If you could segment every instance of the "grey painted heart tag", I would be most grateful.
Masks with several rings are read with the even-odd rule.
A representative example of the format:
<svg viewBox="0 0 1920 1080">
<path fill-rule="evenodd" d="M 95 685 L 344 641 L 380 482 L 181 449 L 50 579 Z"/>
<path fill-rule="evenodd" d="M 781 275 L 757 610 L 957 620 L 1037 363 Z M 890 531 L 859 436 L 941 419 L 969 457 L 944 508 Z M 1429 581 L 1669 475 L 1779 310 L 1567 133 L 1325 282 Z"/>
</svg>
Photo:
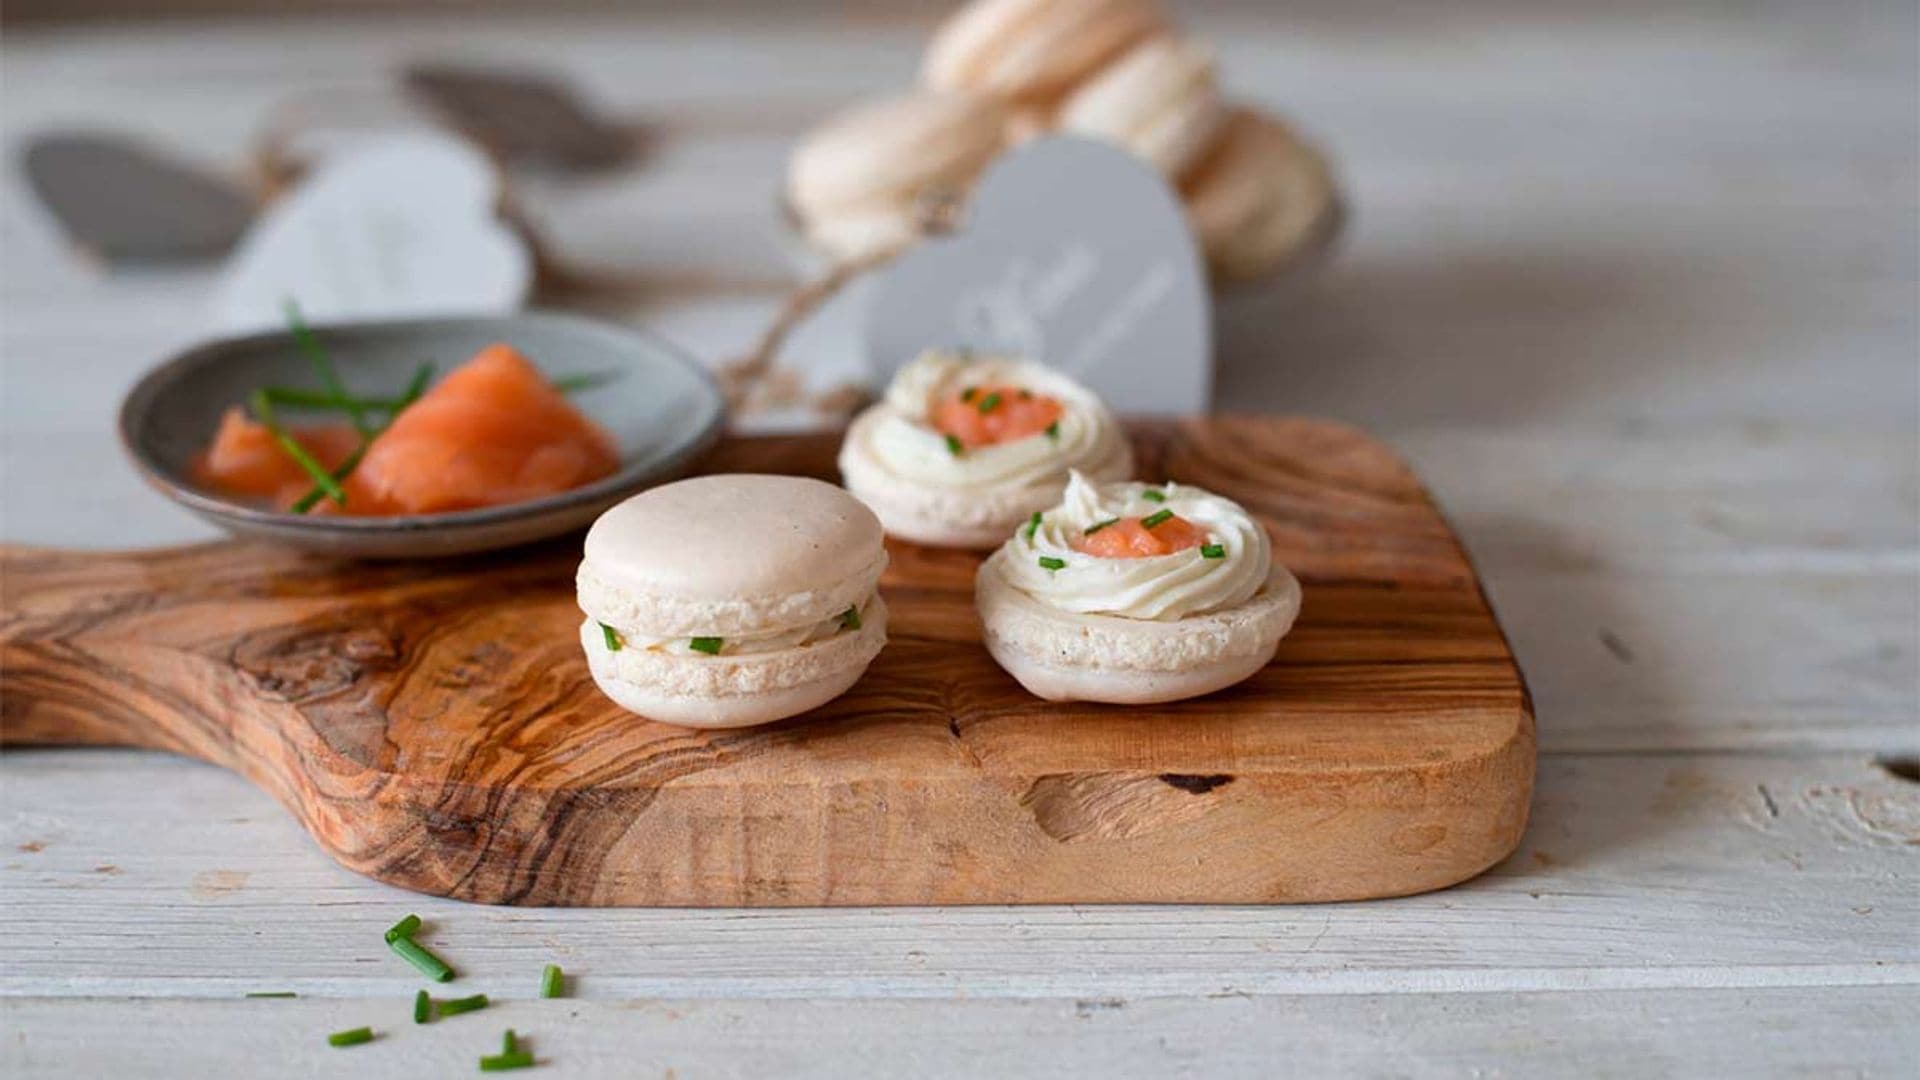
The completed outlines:
<svg viewBox="0 0 1920 1080">
<path fill-rule="evenodd" d="M 1046 363 L 1086 383 L 1122 414 L 1203 412 L 1209 405 L 1212 361 L 1211 309 L 1200 257 L 1177 198 L 1155 171 L 1124 151 L 1083 138 L 1053 137 L 1035 140 L 1006 155 L 981 179 L 959 231 L 922 243 L 881 271 L 868 297 L 865 330 L 868 364 L 884 377 L 930 346 L 1017 354 Z"/>
</svg>

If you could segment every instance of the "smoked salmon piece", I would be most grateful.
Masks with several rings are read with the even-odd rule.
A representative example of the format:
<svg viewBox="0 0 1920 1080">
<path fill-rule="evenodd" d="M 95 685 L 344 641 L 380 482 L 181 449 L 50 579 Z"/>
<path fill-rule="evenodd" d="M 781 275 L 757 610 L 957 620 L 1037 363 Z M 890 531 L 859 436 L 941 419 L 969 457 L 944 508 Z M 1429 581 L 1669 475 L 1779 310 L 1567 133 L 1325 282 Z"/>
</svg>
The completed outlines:
<svg viewBox="0 0 1920 1080">
<path fill-rule="evenodd" d="M 323 501 L 315 510 L 355 514 L 423 514 L 506 504 L 558 493 L 607 476 L 618 467 L 618 449 L 609 435 L 575 409 L 524 356 L 506 344 L 490 345 L 403 410 L 373 442 L 345 484 L 348 505 L 336 508 Z"/>
<path fill-rule="evenodd" d="M 1168 554 L 1201 546 L 1206 543 L 1206 532 L 1190 522 L 1177 516 L 1170 516 L 1148 528 L 1142 518 L 1124 519 L 1098 529 L 1091 534 L 1075 538 L 1071 544 L 1076 550 L 1102 558 L 1141 558 Z"/>
<path fill-rule="evenodd" d="M 225 493 L 268 500 L 285 509 L 311 489 L 312 479 L 274 440 L 266 426 L 248 416 L 239 406 L 227 409 L 211 444 L 195 460 L 192 471 L 196 483 Z M 334 469 L 346 460 L 359 443 L 359 436 L 348 424 L 290 428 L 287 433 L 325 468 Z"/>
<path fill-rule="evenodd" d="M 1060 419 L 1064 409 L 1059 401 L 1023 388 L 1011 386 L 981 386 L 968 388 L 936 404 L 931 419 L 934 429 L 958 440 L 964 448 L 971 449 L 1008 442 L 1041 434 Z"/>
</svg>

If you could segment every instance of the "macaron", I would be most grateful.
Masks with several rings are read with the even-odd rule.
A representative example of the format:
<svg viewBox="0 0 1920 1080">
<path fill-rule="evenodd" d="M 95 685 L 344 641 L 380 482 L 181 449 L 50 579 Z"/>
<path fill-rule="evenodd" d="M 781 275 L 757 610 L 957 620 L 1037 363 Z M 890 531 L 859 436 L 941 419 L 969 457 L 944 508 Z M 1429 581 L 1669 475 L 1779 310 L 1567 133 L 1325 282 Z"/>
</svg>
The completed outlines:
<svg viewBox="0 0 1920 1080">
<path fill-rule="evenodd" d="M 801 141 L 790 160 L 787 188 L 788 202 L 810 244 L 837 260 L 852 260 L 911 241 L 922 232 L 928 208 L 964 195 L 980 172 L 1002 150 L 1007 126 L 1007 109 L 991 98 L 953 92 L 918 92 L 858 105 L 831 118 Z"/>
<path fill-rule="evenodd" d="M 660 486 L 627 499 L 602 515 L 589 530 L 577 579 L 578 604 L 586 616 L 580 635 L 594 682 L 616 704 L 652 720 L 694 728 L 731 728 L 771 722 L 815 709 L 850 689 L 886 642 L 887 609 L 876 588 L 887 561 L 879 519 L 846 491 L 818 480 L 786 476 L 736 474 L 701 477 Z"/>
<path fill-rule="evenodd" d="M 1217 280 L 1232 281 L 1260 277 L 1294 260 L 1328 236 L 1339 218 L 1339 201 L 1329 166 L 1322 154 L 1279 119 L 1249 108 L 1232 109 L 1211 151 L 1198 163 L 1184 190 L 1188 217 Z"/>
<path fill-rule="evenodd" d="M 923 58 L 922 82 L 933 89 L 973 91 L 1023 105 L 1050 102 L 1129 46 L 1164 26 L 1164 16 L 1150 0 L 973 0 L 939 25 Z"/>
<path fill-rule="evenodd" d="M 932 546 L 984 549 L 995 546 L 1032 513 L 1057 502 L 1074 468 L 1101 479 L 1118 479 L 1131 474 L 1132 450 L 1113 415 L 1092 391 L 1056 370 L 1019 358 L 930 350 L 899 370 L 883 398 L 852 421 L 837 461 L 848 489 L 874 510 L 890 535 Z"/>
<path fill-rule="evenodd" d="M 1141 41 L 1078 87 L 1059 109 L 1058 124 L 1060 131 L 1102 139 L 1126 148 L 1155 165 L 1166 177 L 1179 178 L 1195 164 L 1224 125 L 1229 112 L 1219 96 L 1212 53 L 1185 38 L 1161 33 Z"/>
<path fill-rule="evenodd" d="M 1140 704 L 1179 700 L 1217 691 L 1248 678 L 1269 663 L 1298 613 L 1302 594 L 1296 578 L 1274 561 L 1266 530 L 1241 505 L 1188 484 L 1097 483 L 1076 472 L 1059 504 L 1035 515 L 984 562 L 976 574 L 976 601 L 988 650 L 995 660 L 1031 693 L 1048 700 Z"/>
</svg>

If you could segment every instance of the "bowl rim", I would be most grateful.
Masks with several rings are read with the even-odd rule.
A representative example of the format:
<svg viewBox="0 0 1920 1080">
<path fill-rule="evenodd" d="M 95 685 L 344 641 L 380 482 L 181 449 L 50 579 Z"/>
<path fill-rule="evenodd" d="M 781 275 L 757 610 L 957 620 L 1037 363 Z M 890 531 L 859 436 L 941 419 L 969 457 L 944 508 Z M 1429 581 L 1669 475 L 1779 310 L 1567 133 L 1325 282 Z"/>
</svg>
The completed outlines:
<svg viewBox="0 0 1920 1080">
<path fill-rule="evenodd" d="M 382 516 L 310 516 L 252 506 L 208 493 L 172 475 L 141 448 L 140 431 L 147 429 L 151 405 L 160 390 L 232 349 L 292 338 L 288 330 L 272 330 L 213 338 L 193 345 L 169 357 L 141 376 L 123 397 L 116 417 L 116 433 L 122 449 L 148 484 L 192 511 L 261 529 L 306 531 L 339 535 L 430 531 L 480 526 L 618 500 L 644 475 L 672 476 L 717 442 L 729 417 L 726 399 L 713 372 L 683 349 L 655 333 L 630 325 L 564 311 L 533 309 L 512 313 L 325 322 L 311 326 L 316 331 L 392 332 L 436 328 L 456 324 L 534 322 L 580 332 L 639 341 L 658 358 L 681 368 L 709 398 L 712 413 L 692 439 L 644 465 L 626 463 L 605 477 L 566 491 L 508 504 L 435 513 Z"/>
</svg>

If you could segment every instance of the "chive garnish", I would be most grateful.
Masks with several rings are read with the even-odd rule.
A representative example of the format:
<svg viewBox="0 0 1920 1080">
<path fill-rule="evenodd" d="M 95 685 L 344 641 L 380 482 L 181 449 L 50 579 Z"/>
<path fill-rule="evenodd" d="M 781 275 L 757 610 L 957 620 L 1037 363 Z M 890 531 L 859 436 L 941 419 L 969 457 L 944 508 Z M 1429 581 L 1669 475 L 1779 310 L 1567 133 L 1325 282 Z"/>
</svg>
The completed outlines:
<svg viewBox="0 0 1920 1080">
<path fill-rule="evenodd" d="M 438 1003 L 438 1013 L 442 1016 L 451 1016 L 486 1008 L 489 1004 L 488 996 L 483 993 L 463 998 L 445 1000 Z"/>
<path fill-rule="evenodd" d="M 1163 509 L 1142 519 L 1141 524 L 1144 529 L 1151 529 L 1174 517 L 1174 512 L 1169 509 Z"/>
<path fill-rule="evenodd" d="M 418 1024 L 426 1024 L 432 1017 L 432 999 L 425 989 L 417 991 L 413 1008 L 413 1023 Z"/>
<path fill-rule="evenodd" d="M 1087 527 L 1083 531 L 1083 535 L 1092 535 L 1102 530 L 1119 522 L 1120 518 L 1110 518 L 1095 523 Z"/>
<path fill-rule="evenodd" d="M 330 393 L 295 387 L 269 386 L 263 389 L 270 401 L 277 406 L 329 411 L 346 411 L 355 407 L 366 410 L 395 412 L 400 406 L 400 399 L 387 397 L 357 397 L 337 398 Z"/>
<path fill-rule="evenodd" d="M 418 931 L 422 924 L 421 918 L 414 914 L 408 914 L 384 933 L 385 940 L 390 944 L 400 938 L 410 938 Z"/>
<path fill-rule="evenodd" d="M 515 1070 L 534 1066 L 535 1062 L 531 1054 L 523 1052 L 483 1057 L 479 1060 L 479 1069 L 483 1072 L 494 1072 Z"/>
<path fill-rule="evenodd" d="M 971 403 L 978 394 L 978 388 L 970 386 L 963 389 L 959 399 L 964 403 Z"/>
<path fill-rule="evenodd" d="M 561 968 L 557 965 L 551 963 L 544 966 L 540 983 L 540 998 L 557 998 L 563 996 L 564 984 L 564 975 Z"/>
<path fill-rule="evenodd" d="M 368 1027 L 361 1027 L 332 1033 L 326 1037 L 330 1046 L 337 1047 L 346 1047 L 370 1042 L 374 1037 L 372 1030 Z"/>
<path fill-rule="evenodd" d="M 1203 558 L 1210 559 L 1221 559 L 1225 557 L 1225 550 L 1222 545 L 1214 544 L 1206 544 L 1201 546 L 1200 551 Z"/>
<path fill-rule="evenodd" d="M 1043 520 L 1041 512 L 1034 512 L 1027 525 L 1025 531 L 1025 538 L 1030 542 L 1032 541 L 1038 528 L 1042 523 Z"/>
<path fill-rule="evenodd" d="M 256 991 L 246 993 L 244 997 L 252 999 L 288 999 L 297 997 L 296 992 L 286 991 Z"/>
<path fill-rule="evenodd" d="M 434 371 L 433 364 L 422 362 L 401 398 L 397 400 L 394 410 L 395 415 L 409 406 L 421 396 Z M 357 467 L 374 438 L 383 433 L 393 420 L 391 415 L 386 423 L 366 438 L 331 475 L 336 482 L 345 480 Z M 296 513 L 306 513 L 317 503 L 324 493 L 321 487 L 316 486 L 293 505 L 292 510 Z"/>
<path fill-rule="evenodd" d="M 989 414 L 1002 403 L 1003 398 L 1001 392 L 995 391 L 988 394 L 982 399 L 978 406 L 978 411 L 982 414 Z"/>
<path fill-rule="evenodd" d="M 255 391 L 251 398 L 252 410 L 278 446 L 315 481 L 317 489 L 340 505 L 345 505 L 346 495 L 333 476 L 279 424 L 272 405 L 263 391 Z"/>
<path fill-rule="evenodd" d="M 284 301 L 284 310 L 291 334 L 318 374 L 328 393 L 346 409 L 356 430 L 363 436 L 369 435 L 372 430 L 366 419 L 364 410 L 347 393 L 337 371 L 323 348 L 305 324 L 298 304 L 290 297 Z"/>
<path fill-rule="evenodd" d="M 1065 560 L 1056 557 L 1048 556 L 1042 556 L 1038 558 L 1038 565 L 1045 569 L 1052 571 L 1056 571 L 1066 566 Z"/>
<path fill-rule="evenodd" d="M 616 380 L 622 376 L 620 372 L 612 370 L 558 377 L 550 380 L 550 386 L 564 394 L 569 394 L 591 390 Z"/>
<path fill-rule="evenodd" d="M 724 641 L 721 637 L 694 637 L 689 640 L 689 649 L 710 655 L 717 655 L 723 647 Z"/>
<path fill-rule="evenodd" d="M 1149 488 L 1142 491 L 1140 494 L 1142 498 L 1155 503 L 1165 503 L 1166 496 L 1162 491 L 1155 489 Z"/>
<path fill-rule="evenodd" d="M 518 1053 L 518 1041 L 515 1031 L 509 1028 L 503 1033 L 502 1048 L 502 1055 L 510 1055 Z"/>
<path fill-rule="evenodd" d="M 948 433 L 945 437 L 945 444 L 950 454 L 955 457 L 959 457 L 963 455 L 964 449 L 964 445 L 958 437 Z"/>
<path fill-rule="evenodd" d="M 435 954 L 406 937 L 398 937 L 387 942 L 394 953 L 407 961 L 424 975 L 433 981 L 446 982 L 453 978 L 453 970 Z"/>
<path fill-rule="evenodd" d="M 1045 430 L 1045 434 L 1054 441 L 1058 441 L 1059 437 L 1059 422 L 1056 420 L 1048 425 Z"/>
<path fill-rule="evenodd" d="M 606 623 L 600 623 L 606 648 L 610 651 L 617 652 L 622 648 L 623 642 L 618 632 Z"/>
<path fill-rule="evenodd" d="M 859 630 L 862 624 L 857 606 L 852 606 L 839 618 L 842 630 Z"/>
</svg>

